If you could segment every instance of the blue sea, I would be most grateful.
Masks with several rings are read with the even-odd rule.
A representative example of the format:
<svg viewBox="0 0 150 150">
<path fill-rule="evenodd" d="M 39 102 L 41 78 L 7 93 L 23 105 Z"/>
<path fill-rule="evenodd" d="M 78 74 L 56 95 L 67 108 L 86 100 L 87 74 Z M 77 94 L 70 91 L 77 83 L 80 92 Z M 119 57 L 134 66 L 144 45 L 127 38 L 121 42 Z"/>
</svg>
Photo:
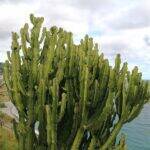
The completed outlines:
<svg viewBox="0 0 150 150">
<path fill-rule="evenodd" d="M 126 141 L 128 149 L 129 150 L 150 150 L 150 104 L 146 104 L 143 109 L 140 115 L 131 122 L 124 125 L 123 129 L 122 127 L 121 133 L 124 133 L 126 136 Z"/>
</svg>

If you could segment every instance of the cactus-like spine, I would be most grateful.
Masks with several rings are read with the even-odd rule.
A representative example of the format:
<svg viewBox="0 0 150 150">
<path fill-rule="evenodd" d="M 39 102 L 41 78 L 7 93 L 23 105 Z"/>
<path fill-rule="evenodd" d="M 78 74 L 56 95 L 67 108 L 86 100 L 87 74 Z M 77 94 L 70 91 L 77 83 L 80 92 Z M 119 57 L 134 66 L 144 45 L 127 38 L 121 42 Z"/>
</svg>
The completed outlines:
<svg viewBox="0 0 150 150">
<path fill-rule="evenodd" d="M 74 44 L 72 32 L 65 32 L 62 28 L 52 27 L 50 29 L 42 28 L 43 18 L 41 17 L 35 17 L 31 14 L 30 19 L 33 27 L 30 31 L 27 22 L 20 31 L 20 36 L 16 33 L 12 33 L 12 41 L 11 52 L 8 52 L 8 59 L 5 63 L 4 68 L 4 79 L 12 102 L 17 108 L 19 116 L 19 122 L 14 122 L 14 129 L 16 137 L 19 143 L 19 149 L 22 150 L 46 149 L 55 150 L 70 150 L 87 149 L 91 150 L 96 149 L 104 149 L 113 148 L 115 145 L 116 137 L 123 125 L 137 117 L 148 98 L 148 84 L 143 81 L 137 67 L 134 68 L 132 72 L 128 72 L 127 63 L 121 64 L 121 59 L 119 53 L 116 57 L 114 67 L 110 66 L 109 61 L 105 59 L 103 53 L 99 54 L 98 50 L 98 45 L 93 42 L 93 39 L 86 35 L 79 44 Z M 38 121 L 39 124 L 38 129 L 39 134 L 37 136 L 35 130 L 35 125 Z M 124 139 L 121 139 L 119 147 L 125 147 Z M 118 117 L 118 121 L 116 122 L 116 117 Z"/>
</svg>

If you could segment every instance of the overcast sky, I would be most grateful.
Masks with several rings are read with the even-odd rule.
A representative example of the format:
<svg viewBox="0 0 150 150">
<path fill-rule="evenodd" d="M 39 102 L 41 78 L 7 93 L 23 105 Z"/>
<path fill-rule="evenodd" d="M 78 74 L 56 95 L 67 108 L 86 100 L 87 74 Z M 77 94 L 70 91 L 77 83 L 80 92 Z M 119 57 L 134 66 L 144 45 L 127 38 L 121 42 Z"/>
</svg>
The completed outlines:
<svg viewBox="0 0 150 150">
<path fill-rule="evenodd" d="M 55 25 L 62 27 L 69 31 L 72 31 L 76 40 L 83 38 L 85 34 L 88 34 L 94 38 L 94 41 L 98 42 L 100 49 L 111 62 L 114 58 L 117 53 L 119 53 L 122 55 L 123 61 L 128 61 L 129 67 L 130 69 L 137 65 L 143 73 L 143 78 L 150 79 L 150 0 L 0 0 L 0 61 L 4 61 L 6 58 L 6 51 L 10 50 L 11 38 L 11 31 L 19 31 L 20 27 L 26 22 L 29 22 L 29 14 L 33 13 L 38 16 L 42 16 L 46 19 L 44 25 L 48 27 Z"/>
</svg>

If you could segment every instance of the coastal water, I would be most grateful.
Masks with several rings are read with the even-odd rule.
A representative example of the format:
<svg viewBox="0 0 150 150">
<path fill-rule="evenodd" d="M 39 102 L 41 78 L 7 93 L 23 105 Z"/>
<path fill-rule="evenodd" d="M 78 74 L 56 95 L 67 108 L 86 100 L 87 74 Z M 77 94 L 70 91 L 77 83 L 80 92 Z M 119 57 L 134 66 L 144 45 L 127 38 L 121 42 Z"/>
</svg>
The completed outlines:
<svg viewBox="0 0 150 150">
<path fill-rule="evenodd" d="M 146 104 L 143 109 L 140 115 L 131 122 L 124 125 L 124 126 L 121 131 L 122 134 L 123 132 L 126 136 L 126 141 L 128 148 L 128 150 L 150 150 L 150 104 Z"/>
</svg>

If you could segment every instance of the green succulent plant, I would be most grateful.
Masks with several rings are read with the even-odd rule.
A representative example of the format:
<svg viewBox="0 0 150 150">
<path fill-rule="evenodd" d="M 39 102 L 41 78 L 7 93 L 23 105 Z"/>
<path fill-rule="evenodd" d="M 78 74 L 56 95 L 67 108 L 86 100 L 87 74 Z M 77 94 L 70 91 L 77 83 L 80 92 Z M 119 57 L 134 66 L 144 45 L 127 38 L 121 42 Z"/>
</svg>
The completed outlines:
<svg viewBox="0 0 150 150">
<path fill-rule="evenodd" d="M 15 134 L 18 141 L 20 150 L 42 150 L 46 149 L 53 150 L 87 150 L 94 150 L 99 149 L 101 150 L 110 149 L 115 146 L 116 138 L 121 128 L 124 124 L 133 120 L 140 112 L 144 104 L 147 100 L 148 88 L 148 83 L 146 83 L 142 80 L 142 76 L 137 67 L 135 67 L 130 73 L 128 70 L 127 63 L 121 64 L 121 59 L 119 54 L 116 56 L 114 68 L 110 65 L 108 60 L 104 58 L 104 54 L 99 52 L 98 45 L 87 35 L 81 40 L 80 44 L 74 44 L 72 33 L 56 27 L 46 28 L 42 28 L 42 24 L 44 20 L 42 17 L 35 17 L 31 13 L 30 19 L 33 26 L 30 30 L 27 22 L 20 31 L 20 36 L 16 33 L 12 33 L 12 41 L 11 52 L 8 52 L 8 59 L 4 65 L 4 79 L 12 102 L 17 108 L 19 116 L 19 122 L 13 121 Z M 36 134 L 35 129 L 35 124 L 39 121 L 38 132 L 40 134 Z M 123 142 L 119 142 L 124 146 Z"/>
</svg>

